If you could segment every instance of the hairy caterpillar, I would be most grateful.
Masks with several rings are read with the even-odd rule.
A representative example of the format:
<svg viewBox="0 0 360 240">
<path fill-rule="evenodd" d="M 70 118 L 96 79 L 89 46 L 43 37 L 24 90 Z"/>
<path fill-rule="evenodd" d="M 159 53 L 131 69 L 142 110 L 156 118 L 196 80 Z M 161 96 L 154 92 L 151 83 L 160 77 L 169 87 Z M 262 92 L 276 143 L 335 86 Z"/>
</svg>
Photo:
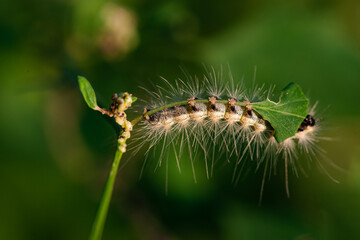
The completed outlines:
<svg viewBox="0 0 360 240">
<path fill-rule="evenodd" d="M 170 152 L 174 153 L 177 165 L 181 172 L 180 160 L 186 151 L 192 164 L 194 180 L 196 180 L 194 161 L 199 158 L 204 158 L 207 177 L 212 175 L 215 164 L 221 155 L 226 154 L 228 163 L 234 163 L 233 181 L 237 182 L 247 162 L 256 163 L 256 171 L 260 166 L 265 165 L 259 199 L 261 204 L 262 195 L 266 176 L 276 169 L 277 165 L 284 159 L 286 193 L 289 197 L 288 176 L 288 164 L 297 176 L 299 169 L 303 171 L 301 153 L 309 159 L 319 160 L 316 156 L 324 151 L 316 144 L 319 140 L 324 138 L 318 136 L 319 124 L 318 118 L 314 114 L 314 108 L 308 109 L 309 102 L 298 85 L 291 83 L 282 90 L 278 103 L 270 100 L 273 88 L 266 92 L 262 87 L 254 86 L 252 90 L 246 93 L 239 84 L 235 84 L 231 74 L 228 79 L 230 84 L 226 85 L 221 71 L 217 74 L 213 68 L 201 79 L 188 77 L 185 81 L 178 79 L 173 86 L 165 78 L 166 88 L 157 86 L 158 92 L 153 92 L 146 90 L 153 100 L 149 104 L 145 102 L 146 106 L 143 114 L 129 121 L 125 112 L 138 99 L 127 92 L 113 95 L 110 109 L 105 109 L 98 106 L 94 89 L 85 77 L 78 76 L 80 90 L 86 103 L 92 109 L 113 118 L 120 127 L 115 155 L 91 233 L 91 238 L 97 239 L 101 236 L 107 213 L 119 164 L 123 154 L 129 150 L 136 154 L 141 149 L 146 149 L 146 155 L 153 149 L 159 147 L 161 151 L 152 151 L 158 160 L 157 166 L 161 166 L 164 159 L 166 163 L 166 191 L 168 176 L 168 161 Z M 320 160 L 316 162 L 327 173 Z M 131 143 L 127 147 L 128 139 Z"/>
<path fill-rule="evenodd" d="M 169 152 L 173 152 L 176 158 L 177 164 L 180 172 L 180 160 L 186 151 L 192 165 L 194 178 L 196 182 L 194 163 L 195 159 L 203 158 L 205 163 L 205 170 L 208 177 L 212 175 L 215 164 L 221 155 L 226 154 L 229 163 L 235 163 L 233 181 L 237 182 L 247 160 L 255 161 L 257 170 L 261 164 L 265 164 L 261 193 L 263 189 L 265 176 L 275 169 L 280 160 L 284 160 L 286 191 L 289 197 L 288 178 L 288 168 L 290 167 L 297 176 L 299 169 L 302 170 L 303 159 L 299 159 L 299 155 L 305 155 L 309 160 L 316 159 L 317 152 L 323 152 L 316 143 L 322 138 L 318 136 L 319 122 L 314 113 L 315 106 L 307 110 L 306 114 L 297 125 L 297 131 L 292 135 L 281 141 L 276 138 L 277 129 L 255 108 L 256 104 L 269 99 L 272 95 L 273 88 L 265 92 L 264 87 L 254 86 L 252 90 L 247 92 L 243 89 L 242 84 L 235 84 L 231 74 L 225 79 L 221 70 L 217 74 L 213 68 L 202 79 L 187 76 L 186 80 L 178 79 L 172 84 L 163 78 L 167 87 L 157 86 L 158 90 L 154 92 L 144 89 L 152 98 L 150 105 L 147 101 L 144 113 L 140 118 L 134 119 L 131 123 L 140 125 L 134 128 L 134 133 L 129 148 L 135 153 L 144 146 L 147 154 L 153 149 L 161 148 L 154 153 L 158 161 L 157 165 L 161 167 L 163 160 L 167 161 Z M 317 161 L 322 169 L 322 163 Z M 227 79 L 229 84 L 224 84 Z"/>
</svg>

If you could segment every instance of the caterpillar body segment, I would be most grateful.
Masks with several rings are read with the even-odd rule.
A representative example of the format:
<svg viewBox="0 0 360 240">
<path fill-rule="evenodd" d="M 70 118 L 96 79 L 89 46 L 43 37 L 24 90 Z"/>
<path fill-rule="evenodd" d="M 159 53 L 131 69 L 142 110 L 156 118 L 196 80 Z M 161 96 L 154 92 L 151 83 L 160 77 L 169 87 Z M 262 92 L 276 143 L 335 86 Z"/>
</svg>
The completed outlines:
<svg viewBox="0 0 360 240">
<path fill-rule="evenodd" d="M 229 124 L 239 124 L 244 127 L 252 127 L 256 131 L 265 131 L 267 128 L 265 124 L 265 120 L 262 119 L 260 115 L 256 113 L 248 106 L 241 106 L 233 104 L 233 100 L 229 99 L 229 103 L 218 103 L 214 97 L 210 97 L 208 104 L 195 102 L 193 98 L 189 98 L 189 105 L 184 105 L 176 106 L 164 109 L 150 115 L 146 115 L 146 119 L 149 124 L 153 126 L 169 129 L 174 124 L 180 124 L 185 125 L 189 123 L 189 121 L 201 122 L 206 120 L 206 119 L 214 123 L 221 121 L 225 121 Z"/>
</svg>

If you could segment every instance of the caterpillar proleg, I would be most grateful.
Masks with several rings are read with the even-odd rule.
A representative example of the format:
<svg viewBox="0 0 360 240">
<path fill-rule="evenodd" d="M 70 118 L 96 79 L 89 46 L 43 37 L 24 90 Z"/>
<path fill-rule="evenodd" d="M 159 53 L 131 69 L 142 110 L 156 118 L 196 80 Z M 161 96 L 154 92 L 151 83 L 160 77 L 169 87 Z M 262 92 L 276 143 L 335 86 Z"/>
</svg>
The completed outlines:
<svg viewBox="0 0 360 240">
<path fill-rule="evenodd" d="M 144 146 L 147 155 L 155 149 L 159 151 L 152 152 L 158 160 L 157 166 L 161 166 L 171 152 L 175 155 L 178 167 L 180 172 L 181 160 L 185 152 L 193 165 L 196 160 L 204 159 L 206 175 L 210 178 L 219 158 L 225 154 L 229 163 L 234 165 L 233 182 L 237 182 L 246 162 L 251 161 L 256 164 L 255 171 L 264 164 L 264 178 L 276 169 L 277 164 L 284 163 L 285 173 L 286 192 L 289 197 L 288 176 L 289 169 L 296 175 L 307 160 L 298 156 L 305 155 L 308 160 L 316 159 L 317 153 L 322 151 L 316 143 L 321 139 L 318 135 L 319 123 L 314 111 L 315 107 L 309 109 L 308 100 L 304 95 L 298 85 L 291 83 L 283 91 L 278 103 L 271 100 L 273 87 L 266 91 L 261 87 L 255 86 L 249 91 L 245 91 L 242 83 L 237 84 L 230 73 L 226 78 L 221 71 L 217 73 L 213 68 L 201 78 L 187 76 L 186 80 L 178 79 L 173 84 L 163 78 L 166 87 L 157 86 L 157 91 L 145 90 L 151 98 L 150 102 L 145 102 L 144 114 L 133 120 L 134 130 L 129 149 L 135 153 Z M 194 180 L 196 181 L 195 167 L 193 167 Z M 264 183 L 264 179 L 261 188 L 261 195 Z"/>
</svg>

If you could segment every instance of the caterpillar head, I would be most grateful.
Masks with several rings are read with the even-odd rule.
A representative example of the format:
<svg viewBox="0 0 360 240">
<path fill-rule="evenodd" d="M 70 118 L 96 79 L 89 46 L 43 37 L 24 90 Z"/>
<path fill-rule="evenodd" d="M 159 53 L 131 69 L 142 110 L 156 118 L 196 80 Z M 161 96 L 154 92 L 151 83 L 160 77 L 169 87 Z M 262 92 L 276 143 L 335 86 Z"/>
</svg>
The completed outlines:
<svg viewBox="0 0 360 240">
<path fill-rule="evenodd" d="M 299 132 L 310 130 L 315 126 L 316 122 L 313 116 L 309 115 L 307 115 L 305 119 L 303 121 L 298 129 L 298 133 Z"/>
</svg>

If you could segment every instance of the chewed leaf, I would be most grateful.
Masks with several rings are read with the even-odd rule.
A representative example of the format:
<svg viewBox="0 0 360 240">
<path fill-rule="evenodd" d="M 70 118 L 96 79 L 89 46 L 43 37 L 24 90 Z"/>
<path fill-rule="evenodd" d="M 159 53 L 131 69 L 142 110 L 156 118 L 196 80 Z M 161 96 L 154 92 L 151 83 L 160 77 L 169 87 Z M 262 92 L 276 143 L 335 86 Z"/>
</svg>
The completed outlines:
<svg viewBox="0 0 360 240">
<path fill-rule="evenodd" d="M 262 117 L 270 123 L 275 130 L 275 139 L 280 143 L 286 139 L 295 135 L 298 129 L 302 122 L 305 118 L 308 113 L 308 109 L 309 99 L 305 96 L 300 87 L 300 86 L 294 83 L 291 83 L 283 89 L 278 104 L 268 99 L 264 101 L 252 104 L 253 109 L 259 113 Z"/>
<path fill-rule="evenodd" d="M 87 104 L 90 108 L 95 109 L 97 106 L 97 102 L 95 92 L 92 87 L 88 80 L 84 77 L 80 76 L 78 76 L 78 81 L 81 92 Z"/>
</svg>

